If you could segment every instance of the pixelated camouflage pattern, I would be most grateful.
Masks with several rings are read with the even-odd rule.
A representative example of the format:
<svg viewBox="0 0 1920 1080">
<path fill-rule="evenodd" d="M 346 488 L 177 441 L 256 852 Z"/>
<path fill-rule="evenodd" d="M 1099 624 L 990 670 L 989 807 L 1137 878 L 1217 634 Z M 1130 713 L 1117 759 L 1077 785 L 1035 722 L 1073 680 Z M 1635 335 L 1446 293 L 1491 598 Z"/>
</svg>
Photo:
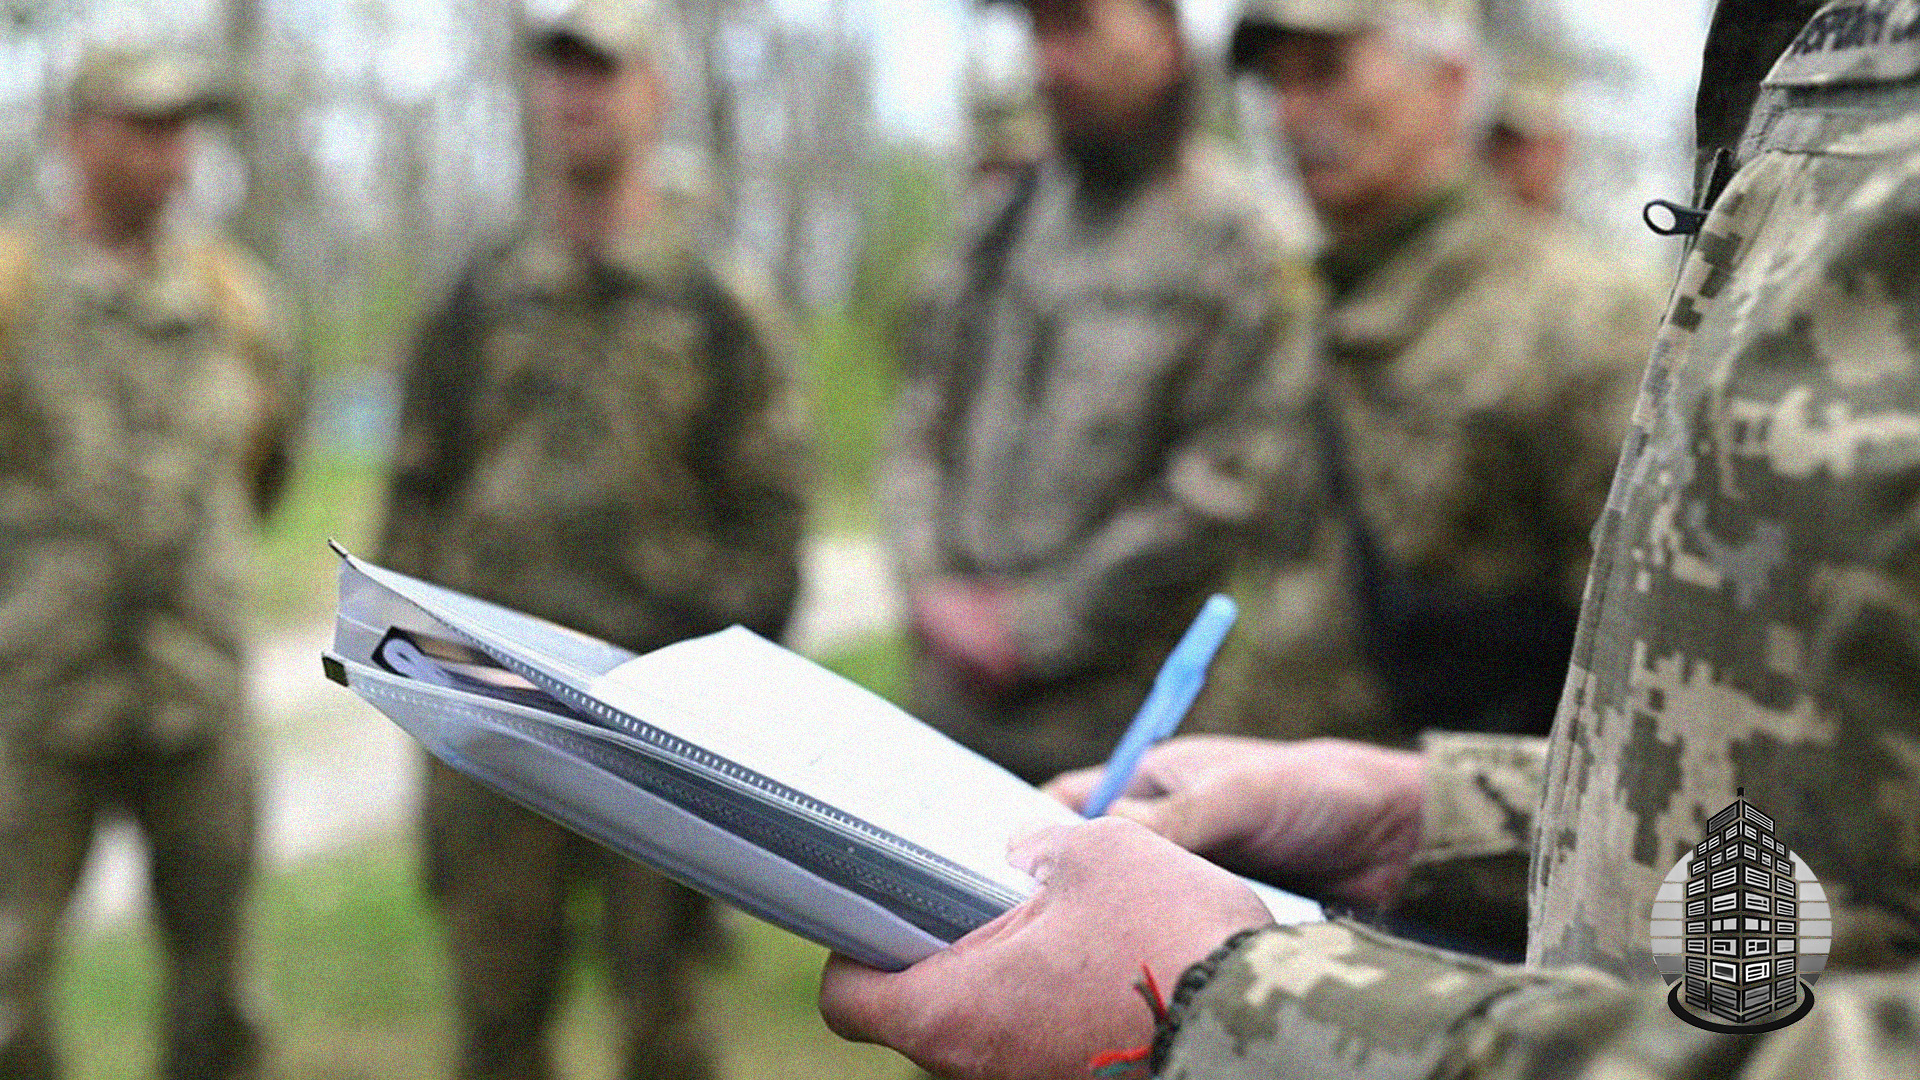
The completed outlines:
<svg viewBox="0 0 1920 1080">
<path fill-rule="evenodd" d="M 997 276 L 977 289 L 978 270 L 954 272 L 914 344 L 879 496 L 900 574 L 908 590 L 944 575 L 991 579 L 1010 586 L 1024 681 L 1003 693 L 976 687 L 924 651 L 914 659 L 913 694 L 918 716 L 1035 781 L 1101 759 L 1141 700 L 1160 661 L 1257 524 L 1269 519 L 1270 486 L 1281 472 L 1299 468 L 1304 449 L 1275 418 L 1299 407 L 1312 372 L 1304 352 L 1313 285 L 1303 263 L 1247 176 L 1209 141 L 1191 137 L 1167 166 L 1119 196 L 1083 183 L 1057 158 L 1040 165 L 1030 195 L 988 222 L 1014 231 Z"/>
<path fill-rule="evenodd" d="M 788 622 L 797 591 L 808 457 L 784 327 L 766 293 L 708 263 L 672 218 L 657 218 L 588 261 L 532 229 L 476 259 L 445 305 L 429 318 L 405 382 L 399 443 L 382 551 L 388 565 L 561 623 L 640 652 L 739 623 L 776 638 Z M 566 897 L 582 885 L 603 891 L 603 947 L 629 1076 L 700 1080 L 714 1071 L 714 1047 L 694 1006 L 694 963 L 717 948 L 720 932 L 711 901 L 610 854 L 437 764 L 430 764 L 422 814 L 429 888 L 446 920 L 454 957 L 463 1080 L 532 1080 L 550 1075 L 544 1036 L 556 1006 L 569 936 Z"/>
<path fill-rule="evenodd" d="M 1589 531 L 1600 513 L 1659 311 L 1656 291 L 1645 273 L 1605 254 L 1550 216 L 1527 210 L 1484 183 L 1444 200 L 1422 224 L 1374 244 L 1355 244 L 1329 253 L 1329 272 L 1350 285 L 1334 294 L 1322 337 L 1328 385 L 1354 503 L 1383 554 L 1418 581 L 1489 602 L 1529 587 L 1566 604 L 1569 623 L 1589 564 Z M 1286 738 L 1332 735 L 1409 746 L 1419 733 L 1421 717 L 1397 714 L 1361 641 L 1353 538 L 1322 477 L 1328 500 L 1307 557 L 1249 569 L 1240 576 L 1244 627 L 1221 675 L 1235 728 Z M 1539 706 L 1538 731 L 1551 714 L 1551 702 Z M 1488 702 L 1488 717 L 1507 706 Z"/>
<path fill-rule="evenodd" d="M 1466 964 L 1436 980 L 1431 955 L 1385 938 L 1268 930 L 1249 940 L 1190 1001 L 1165 1076 L 1303 1075 L 1508 1077 L 1585 1076 L 1896 1077 L 1920 1070 L 1920 732 L 1920 605 L 1914 494 L 1920 465 L 1920 283 L 1912 256 L 1920 231 L 1920 89 L 1906 82 L 1842 90 L 1765 89 L 1742 162 L 1689 253 L 1654 352 L 1600 538 L 1567 695 L 1552 739 L 1535 836 L 1529 968 Z M 1810 1016 L 1767 1036 L 1714 1034 L 1684 1025 L 1669 1012 L 1647 947 L 1649 906 L 1662 875 L 1738 788 L 1779 821 L 1778 836 L 1819 874 L 1835 913 L 1833 952 Z M 1611 986 L 1568 965 L 1591 965 L 1627 982 Z"/>
<path fill-rule="evenodd" d="M 55 1075 L 48 1020 L 49 959 L 97 822 L 109 810 L 130 813 L 150 844 L 154 899 L 170 955 L 162 1074 L 168 1077 L 240 1077 L 254 1070 L 257 1041 L 235 997 L 240 916 L 254 838 L 254 766 L 242 695 L 243 578 L 251 528 L 280 490 L 302 406 L 303 382 L 288 323 L 258 266 L 218 240 L 177 231 L 164 236 L 144 271 L 109 256 L 53 220 L 36 216 L 0 230 L 0 702 L 0 1076 L 36 1078 Z"/>
<path fill-rule="evenodd" d="M 1534 816 L 1543 782 L 1548 740 L 1541 738 L 1428 731 L 1419 740 L 1427 770 L 1420 843 L 1408 877 L 1387 912 L 1394 925 L 1421 927 L 1428 938 L 1487 955 L 1516 960 L 1525 955 L 1529 862 Z"/>
<path fill-rule="evenodd" d="M 1811 1077 L 1851 1080 L 1903 1080 L 1920 1070 L 1920 1043 L 1914 1023 L 1920 1012 L 1920 986 L 1910 973 L 1822 978 L 1815 1008 L 1796 1024 L 1763 1036 L 1717 1034 L 1686 1024 L 1672 1013 L 1663 985 L 1626 987 L 1595 970 L 1567 966 L 1549 971 L 1495 964 L 1408 943 L 1346 921 L 1264 929 L 1241 942 L 1194 993 L 1175 1002 L 1180 1026 L 1156 1075 L 1171 1080 L 1313 1080 L 1335 1076 L 1360 1080 L 1798 1080 Z"/>
<path fill-rule="evenodd" d="M 1837 966 L 1898 963 L 1910 953 L 1920 904 L 1920 835 L 1917 831 L 1912 693 L 1912 548 L 1902 548 L 1911 505 L 1902 494 L 1920 437 L 1907 310 L 1920 306 L 1920 290 L 1906 268 L 1920 194 L 1920 122 L 1904 111 L 1913 91 L 1898 86 L 1873 92 L 1763 92 L 1747 160 L 1721 197 L 1687 260 L 1651 364 L 1608 516 L 1554 748 L 1534 852 L 1533 958 L 1548 963 L 1579 959 L 1630 977 L 1644 973 L 1647 906 L 1642 898 L 1704 830 L 1704 821 L 1738 787 L 1779 821 L 1778 837 L 1816 869 L 1835 905 Z"/>
</svg>

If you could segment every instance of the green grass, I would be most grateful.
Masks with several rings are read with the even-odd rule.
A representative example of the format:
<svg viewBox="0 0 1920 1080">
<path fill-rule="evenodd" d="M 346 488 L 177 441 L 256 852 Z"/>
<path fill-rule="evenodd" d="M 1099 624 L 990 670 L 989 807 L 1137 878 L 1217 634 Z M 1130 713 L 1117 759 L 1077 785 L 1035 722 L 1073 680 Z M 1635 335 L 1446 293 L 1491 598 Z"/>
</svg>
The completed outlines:
<svg viewBox="0 0 1920 1080">
<path fill-rule="evenodd" d="M 284 499 L 258 539 L 251 575 L 256 626 L 279 628 L 306 623 L 326 616 L 332 609 L 335 558 L 325 544 L 332 537 L 357 553 L 366 553 L 376 527 L 384 475 L 382 464 L 372 453 L 337 447 L 321 447 L 306 454 L 298 463 Z"/>
<path fill-rule="evenodd" d="M 891 630 L 849 643 L 819 660 L 824 666 L 898 704 L 905 705 L 908 674 L 907 667 L 907 643 L 904 631 Z"/>
<path fill-rule="evenodd" d="M 410 844 L 391 840 L 266 877 L 254 897 L 249 991 L 269 1036 L 268 1076 L 285 1080 L 401 1080 L 449 1076 L 453 1040 L 446 964 L 436 923 L 421 899 Z M 783 1080 L 798 1076 L 846 1077 L 850 1080 L 897 1080 L 912 1070 L 891 1052 L 843 1043 L 824 1030 L 813 1005 L 823 950 L 759 923 L 735 916 L 736 956 L 710 979 L 704 992 L 728 1077 L 740 1080 Z M 155 1021 L 159 965 L 153 939 L 142 925 L 107 930 L 72 943 L 59 969 L 56 996 L 64 1058 L 73 1080 L 119 1080 L 149 1076 L 156 1056 Z M 567 1007 L 556 1025 L 554 1047 L 562 1076 L 574 1080 L 613 1076 L 615 1039 L 596 965 L 578 957 L 572 967 Z"/>
<path fill-rule="evenodd" d="M 804 325 L 803 342 L 818 470 L 814 495 L 815 529 L 824 532 L 863 532 L 873 528 L 872 485 L 895 390 L 896 359 L 883 328 L 874 320 L 860 318 L 843 310 L 818 313 Z"/>
</svg>

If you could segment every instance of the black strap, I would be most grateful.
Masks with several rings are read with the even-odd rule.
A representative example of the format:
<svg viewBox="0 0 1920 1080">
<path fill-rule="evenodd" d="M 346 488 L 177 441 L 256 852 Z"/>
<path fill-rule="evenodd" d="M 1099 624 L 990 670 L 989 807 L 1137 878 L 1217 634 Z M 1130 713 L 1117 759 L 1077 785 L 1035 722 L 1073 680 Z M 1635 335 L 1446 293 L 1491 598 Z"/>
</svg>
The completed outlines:
<svg viewBox="0 0 1920 1080">
<path fill-rule="evenodd" d="M 1347 530 L 1348 571 L 1362 651 L 1380 681 L 1391 716 L 1407 730 L 1438 729 L 1542 735 L 1552 726 L 1577 625 L 1578 609 L 1560 598 L 1547 560 L 1533 579 L 1506 593 L 1488 594 L 1444 583 L 1422 581 L 1385 551 L 1375 530 L 1362 511 L 1346 445 L 1346 434 L 1329 397 L 1321 396 L 1312 411 L 1328 493 Z M 1539 538 L 1544 553 L 1552 550 L 1543 529 Z"/>
<path fill-rule="evenodd" d="M 960 428 L 963 405 L 971 400 L 986 366 L 985 352 L 989 325 L 987 302 L 1003 281 L 1010 258 L 1039 186 L 1039 165 L 1027 164 L 1012 176 L 1012 191 L 1003 207 L 965 255 L 966 279 L 958 303 L 947 316 L 955 322 L 951 354 L 930 360 L 943 366 L 929 375 L 944 381 L 946 413 L 937 429 L 948 434 L 939 447 L 942 467 L 950 472 L 957 467 L 955 436 Z"/>
</svg>

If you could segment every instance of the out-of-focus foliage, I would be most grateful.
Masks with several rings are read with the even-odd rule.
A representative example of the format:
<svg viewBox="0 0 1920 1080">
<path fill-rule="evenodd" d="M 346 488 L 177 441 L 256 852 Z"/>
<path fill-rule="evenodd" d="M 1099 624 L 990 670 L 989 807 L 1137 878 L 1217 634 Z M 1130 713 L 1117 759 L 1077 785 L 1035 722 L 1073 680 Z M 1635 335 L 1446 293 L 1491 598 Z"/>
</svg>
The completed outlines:
<svg viewBox="0 0 1920 1080">
<path fill-rule="evenodd" d="M 955 215 L 949 166 L 923 151 L 896 145 L 870 165 L 871 191 L 847 300 L 809 313 L 802 322 L 820 465 L 820 528 L 844 531 L 869 527 L 872 517 L 871 495 L 873 475 L 897 385 L 899 346 L 928 265 L 950 237 Z"/>
<path fill-rule="evenodd" d="M 899 318 L 918 290 L 927 261 L 949 240 L 954 224 L 953 167 L 918 146 L 897 142 L 878 153 L 870 169 L 869 201 L 862 242 L 849 291 L 848 308 L 864 315 Z"/>
</svg>

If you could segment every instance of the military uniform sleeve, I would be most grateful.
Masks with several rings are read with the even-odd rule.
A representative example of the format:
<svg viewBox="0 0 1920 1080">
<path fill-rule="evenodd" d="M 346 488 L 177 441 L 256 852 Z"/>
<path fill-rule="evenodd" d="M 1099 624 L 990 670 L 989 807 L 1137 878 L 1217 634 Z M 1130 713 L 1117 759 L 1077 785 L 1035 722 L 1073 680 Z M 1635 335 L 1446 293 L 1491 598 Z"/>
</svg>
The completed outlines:
<svg viewBox="0 0 1920 1080">
<path fill-rule="evenodd" d="M 1013 594 L 1013 629 L 1028 673 L 1044 678 L 1068 675 L 1105 641 L 1124 640 L 1139 627 L 1162 621 L 1169 598 L 1189 595 L 1196 583 L 1218 578 L 1240 546 L 1265 530 L 1264 544 L 1282 544 L 1281 536 L 1305 536 L 1304 522 L 1292 522 L 1287 509 L 1305 504 L 1282 495 L 1299 487 L 1312 459 L 1302 412 L 1314 374 L 1309 328 L 1318 295 L 1304 264 L 1264 262 L 1231 285 L 1194 359 L 1175 408 L 1177 433 L 1159 474 L 1149 480 L 1142 497 L 1116 511 L 1073 556 L 1020 583 Z"/>
<path fill-rule="evenodd" d="M 446 301 L 421 323 L 401 377 L 400 411 L 378 558 L 385 565 L 412 575 L 432 577 L 437 540 L 445 517 L 472 462 L 466 430 L 468 419 L 460 404 L 468 399 L 462 385 L 477 375 L 476 336 L 482 314 L 479 299 L 480 264 L 476 262 L 464 272 Z"/>
<path fill-rule="evenodd" d="M 1527 924 L 1527 889 L 1533 824 L 1544 780 L 1548 740 L 1536 737 L 1428 731 L 1420 739 L 1426 770 L 1421 841 L 1409 875 L 1389 909 L 1394 917 L 1409 919 L 1436 932 L 1505 951 L 1516 960 L 1524 950 Z"/>
<path fill-rule="evenodd" d="M 735 276 L 720 280 L 713 347 L 718 378 L 710 396 L 704 426 L 693 447 L 709 487 L 709 525 L 677 547 L 684 567 L 673 579 L 687 583 L 688 596 L 660 596 L 664 602 L 690 605 L 722 625 L 738 623 L 772 638 L 784 634 L 797 598 L 812 452 L 803 408 L 793 371 L 793 336 L 769 291 Z"/>
<path fill-rule="evenodd" d="M 252 257 L 227 243 L 211 245 L 204 254 L 205 268 L 214 287 L 220 311 L 252 367 L 260 392 L 255 423 L 244 461 L 256 512 L 264 517 L 276 508 L 285 492 L 309 404 L 311 375 L 298 347 L 299 335 L 294 314 L 265 270 Z"/>
<path fill-rule="evenodd" d="M 1827 977 L 1814 1010 L 1795 1025 L 1764 1035 L 1712 1033 L 1681 1022 L 1668 1007 L 1664 986 L 1629 987 L 1588 969 L 1540 971 L 1495 964 L 1409 944 L 1346 922 L 1267 928 L 1237 939 L 1184 975 L 1174 995 L 1172 1023 L 1156 1046 L 1156 1075 L 1174 1080 L 1214 1080 L 1341 1076 L 1359 1080 L 1569 1080 L 1633 1077 L 1648 1080 L 1772 1080 L 1816 1076 L 1839 1079 L 1913 1076 L 1920 1067 L 1920 972 Z"/>
</svg>

